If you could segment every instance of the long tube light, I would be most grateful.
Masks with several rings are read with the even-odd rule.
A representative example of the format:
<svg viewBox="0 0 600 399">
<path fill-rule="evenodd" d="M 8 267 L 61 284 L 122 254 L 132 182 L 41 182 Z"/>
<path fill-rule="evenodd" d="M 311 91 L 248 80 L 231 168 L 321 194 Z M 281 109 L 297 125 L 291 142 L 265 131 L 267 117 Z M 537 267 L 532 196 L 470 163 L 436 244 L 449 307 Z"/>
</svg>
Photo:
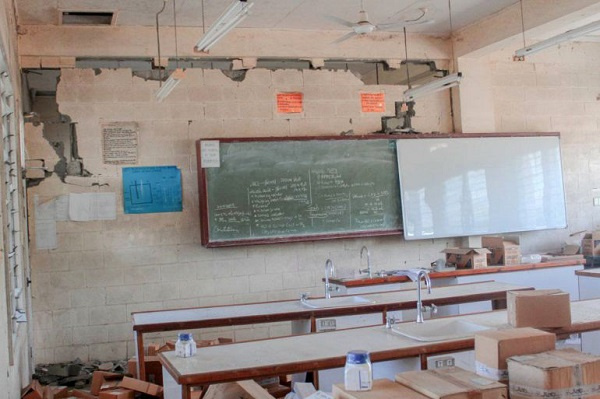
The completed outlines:
<svg viewBox="0 0 600 399">
<path fill-rule="evenodd" d="M 412 101 L 416 98 L 436 92 L 454 87 L 458 85 L 462 77 L 462 73 L 458 72 L 433 81 L 429 83 L 422 85 L 418 87 L 409 89 L 404 92 L 404 102 Z"/>
<path fill-rule="evenodd" d="M 532 54 L 542 50 L 576 38 L 582 36 L 586 35 L 600 29 L 600 21 L 596 21 L 578 28 L 570 30 L 566 32 L 526 47 L 520 49 L 515 52 L 515 55 L 521 57 Z"/>
<path fill-rule="evenodd" d="M 158 90 L 155 95 L 157 102 L 162 102 L 175 88 L 184 78 L 185 76 L 184 70 L 180 68 L 173 71 L 173 72 L 165 82 Z"/>
<path fill-rule="evenodd" d="M 236 0 L 230 5 L 212 25 L 211 27 L 197 43 L 195 46 L 195 50 L 201 52 L 206 52 L 223 37 L 235 27 L 244 19 L 245 19 L 254 3 L 243 0 Z"/>
</svg>

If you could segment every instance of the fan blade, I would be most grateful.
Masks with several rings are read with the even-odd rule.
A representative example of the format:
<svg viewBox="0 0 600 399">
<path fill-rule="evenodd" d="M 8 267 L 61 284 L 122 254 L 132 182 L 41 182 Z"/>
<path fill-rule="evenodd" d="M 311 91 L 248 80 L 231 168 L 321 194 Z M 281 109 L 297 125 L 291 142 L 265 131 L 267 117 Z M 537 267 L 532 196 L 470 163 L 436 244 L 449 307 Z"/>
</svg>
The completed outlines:
<svg viewBox="0 0 600 399">
<path fill-rule="evenodd" d="M 347 40 L 355 36 L 357 36 L 357 33 L 353 31 L 352 31 L 336 40 L 330 44 L 337 44 Z"/>
<path fill-rule="evenodd" d="M 409 26 L 421 25 L 425 25 L 430 24 L 435 22 L 436 21 L 432 19 L 430 20 L 422 20 L 411 22 L 413 21 L 407 21 L 393 24 L 379 25 L 376 26 L 378 30 L 384 31 L 397 29 Z"/>
<path fill-rule="evenodd" d="M 324 17 L 326 18 L 341 25 L 352 28 L 354 27 L 355 23 L 348 21 L 338 17 L 328 15 Z"/>
</svg>

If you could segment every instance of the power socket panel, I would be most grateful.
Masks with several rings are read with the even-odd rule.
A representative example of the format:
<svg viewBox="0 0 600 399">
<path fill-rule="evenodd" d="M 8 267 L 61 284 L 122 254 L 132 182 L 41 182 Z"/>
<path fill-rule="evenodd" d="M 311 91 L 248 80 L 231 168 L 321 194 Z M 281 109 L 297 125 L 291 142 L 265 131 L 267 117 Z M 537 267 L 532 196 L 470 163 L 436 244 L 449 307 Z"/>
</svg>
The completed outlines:
<svg viewBox="0 0 600 399">
<path fill-rule="evenodd" d="M 429 357 L 427 360 L 427 365 L 428 369 L 439 369 L 452 367 L 455 365 L 455 361 L 454 357 L 450 356 L 438 356 L 436 357 Z"/>
</svg>

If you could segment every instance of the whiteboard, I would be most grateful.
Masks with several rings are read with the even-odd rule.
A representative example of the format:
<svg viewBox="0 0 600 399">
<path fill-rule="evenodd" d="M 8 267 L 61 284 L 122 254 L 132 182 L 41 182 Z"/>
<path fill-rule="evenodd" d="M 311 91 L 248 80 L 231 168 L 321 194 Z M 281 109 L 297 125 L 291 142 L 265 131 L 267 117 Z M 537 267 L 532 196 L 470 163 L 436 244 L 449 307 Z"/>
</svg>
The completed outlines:
<svg viewBox="0 0 600 399">
<path fill-rule="evenodd" d="M 405 239 L 409 240 L 505 233 L 566 227 L 566 213 L 559 140 L 558 136 L 406 139 L 397 140 L 397 152 Z"/>
</svg>

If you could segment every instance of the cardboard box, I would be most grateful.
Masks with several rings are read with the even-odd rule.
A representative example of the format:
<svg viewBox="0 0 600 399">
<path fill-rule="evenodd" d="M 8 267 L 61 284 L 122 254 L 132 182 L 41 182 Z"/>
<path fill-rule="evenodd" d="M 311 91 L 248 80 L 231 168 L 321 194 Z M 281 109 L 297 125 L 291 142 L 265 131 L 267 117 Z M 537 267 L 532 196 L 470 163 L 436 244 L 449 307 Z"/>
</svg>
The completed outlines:
<svg viewBox="0 0 600 399">
<path fill-rule="evenodd" d="M 582 240 L 582 251 L 583 255 L 591 256 L 596 255 L 600 255 L 600 231 L 596 231 L 585 234 Z"/>
<path fill-rule="evenodd" d="M 546 352 L 534 355 L 516 356 L 508 359 L 508 368 L 510 376 L 510 399 L 551 398 L 575 398 L 596 399 L 600 398 L 600 357 L 587 354 L 569 348 L 560 350 Z"/>
<path fill-rule="evenodd" d="M 396 381 L 416 391 L 433 399 L 470 399 L 474 398 L 493 399 L 507 399 L 507 388 L 504 384 L 479 376 L 472 372 L 455 367 L 443 369 L 405 372 L 396 375 Z"/>
<path fill-rule="evenodd" d="M 22 389 L 21 394 L 21 399 L 43 399 L 44 395 L 44 390 L 40 383 L 36 380 L 32 380 L 31 384 Z"/>
<path fill-rule="evenodd" d="M 82 390 L 74 389 L 76 390 L 71 391 L 71 396 L 82 399 L 97 399 L 99 398 L 95 395 L 92 395 L 90 392 Z"/>
<path fill-rule="evenodd" d="M 507 294 L 507 311 L 509 324 L 514 327 L 558 328 L 571 326 L 571 315 L 569 294 L 560 290 L 532 290 L 530 291 L 509 291 Z"/>
<path fill-rule="evenodd" d="M 516 265 L 521 263 L 520 241 L 519 237 L 512 237 L 507 236 L 503 237 L 482 237 L 482 246 L 491 251 L 487 256 L 487 261 L 488 265 Z"/>
<path fill-rule="evenodd" d="M 90 391 L 92 395 L 99 395 L 100 391 L 104 389 L 113 388 L 117 386 L 119 381 L 123 376 L 120 374 L 102 371 L 94 371 L 90 387 Z"/>
<path fill-rule="evenodd" d="M 128 377 L 124 377 L 122 381 L 119 383 L 119 387 L 120 387 L 143 393 L 154 396 L 162 396 L 163 392 L 163 388 L 160 386 L 140 380 Z"/>
<path fill-rule="evenodd" d="M 491 252 L 487 249 L 483 248 L 445 248 L 442 252 L 446 254 L 446 263 L 455 264 L 458 269 L 478 269 L 487 267 L 487 255 Z"/>
<path fill-rule="evenodd" d="M 428 399 L 428 397 L 413 390 L 403 385 L 399 384 L 387 379 L 378 379 L 373 381 L 373 385 L 371 391 L 346 391 L 344 384 L 335 384 L 332 388 L 332 394 L 334 399 L 389 399 L 393 398 L 412 399 Z"/>
<path fill-rule="evenodd" d="M 135 395 L 134 391 L 127 389 L 118 388 L 118 389 L 104 391 L 100 392 L 99 399 L 134 399 Z"/>
<path fill-rule="evenodd" d="M 475 334 L 475 364 L 477 374 L 498 381 L 504 382 L 508 381 L 507 359 L 512 356 L 519 355 L 535 354 L 555 349 L 556 341 L 556 335 L 529 327 L 525 328 L 519 328 L 500 330 L 487 330 Z"/>
</svg>

